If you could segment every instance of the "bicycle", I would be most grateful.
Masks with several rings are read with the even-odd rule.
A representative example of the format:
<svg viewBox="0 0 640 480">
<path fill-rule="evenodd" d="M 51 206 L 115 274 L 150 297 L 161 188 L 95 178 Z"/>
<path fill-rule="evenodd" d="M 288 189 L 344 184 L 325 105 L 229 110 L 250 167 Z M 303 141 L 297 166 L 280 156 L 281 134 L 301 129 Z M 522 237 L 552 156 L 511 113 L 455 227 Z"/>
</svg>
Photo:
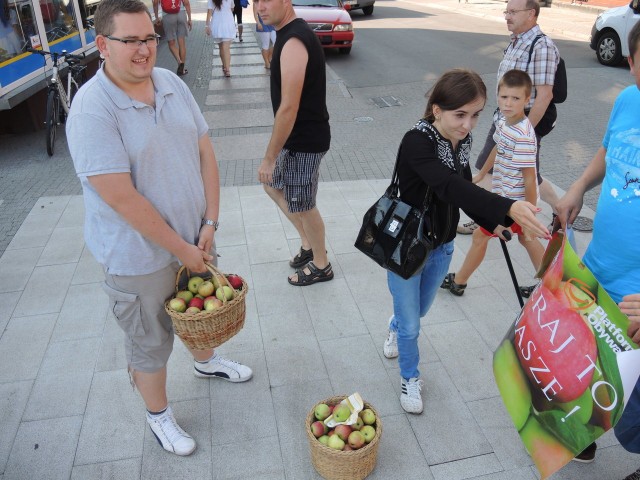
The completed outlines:
<svg viewBox="0 0 640 480">
<path fill-rule="evenodd" d="M 68 113 L 74 96 L 84 81 L 84 72 L 87 67 L 78 63 L 85 57 L 84 53 L 80 55 L 69 54 L 64 50 L 61 52 L 50 52 L 42 50 L 36 50 L 29 48 L 28 52 L 34 53 L 44 56 L 42 57 L 51 56 L 53 63 L 52 75 L 48 86 L 45 123 L 46 127 L 46 146 L 48 155 L 53 157 L 57 126 L 65 120 Z M 59 71 L 60 65 L 65 61 L 69 68 L 69 72 L 67 76 L 67 87 L 65 92 L 64 84 L 59 75 Z"/>
</svg>

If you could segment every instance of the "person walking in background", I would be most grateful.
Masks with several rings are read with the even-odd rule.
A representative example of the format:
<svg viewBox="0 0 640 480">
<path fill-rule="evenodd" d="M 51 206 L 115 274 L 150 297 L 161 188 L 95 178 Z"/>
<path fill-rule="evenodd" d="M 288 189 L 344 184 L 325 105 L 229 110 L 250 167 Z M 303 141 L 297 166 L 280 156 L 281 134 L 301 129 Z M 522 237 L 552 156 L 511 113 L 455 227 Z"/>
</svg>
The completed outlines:
<svg viewBox="0 0 640 480">
<path fill-rule="evenodd" d="M 266 25 L 262 20 L 257 12 L 255 1 L 252 5 L 253 13 L 256 26 L 256 30 L 261 49 L 262 56 L 264 61 L 265 68 L 270 69 L 272 54 L 273 56 L 273 46 L 275 45 L 276 37 L 276 32 L 274 27 L 270 25 Z"/>
<path fill-rule="evenodd" d="M 215 262 L 214 236 L 218 225 L 220 187 L 218 167 L 205 120 L 186 84 L 168 70 L 155 67 L 158 39 L 146 5 L 139 0 L 101 0 L 95 12 L 96 45 L 104 59 L 103 67 L 77 92 L 66 125 L 67 139 L 76 171 L 82 185 L 85 208 L 85 242 L 106 273 L 103 288 L 109 297 L 110 309 L 125 334 L 125 352 L 131 381 L 138 389 L 147 408 L 146 419 L 155 437 L 164 449 L 178 455 L 189 455 L 196 447 L 195 441 L 178 424 L 168 403 L 166 388 L 167 362 L 172 351 L 174 336 L 171 320 L 164 309 L 164 301 L 174 293 L 175 281 L 180 262 L 192 272 L 205 272 L 205 262 Z M 253 376 L 250 368 L 222 357 L 209 350 L 190 350 L 194 360 L 194 376 L 206 378 L 220 378 L 233 382 L 245 382 Z"/>
<path fill-rule="evenodd" d="M 0 0 L 0 63 L 22 53 L 22 47 L 21 43 L 18 17 L 15 9 L 9 7 L 8 0 Z"/>
<path fill-rule="evenodd" d="M 230 48 L 231 43 L 235 38 L 236 29 L 232 11 L 234 10 L 233 0 L 208 0 L 208 6 L 205 31 L 209 35 L 213 37 L 214 42 L 218 44 L 219 54 L 222 64 L 222 70 L 225 77 L 230 77 L 230 61 L 231 57 Z"/>
<path fill-rule="evenodd" d="M 233 14 L 234 20 L 237 24 L 237 35 L 239 42 L 243 42 L 242 33 L 243 35 L 243 29 L 242 14 L 243 8 L 241 0 L 234 0 Z"/>
<path fill-rule="evenodd" d="M 581 210 L 585 193 L 598 185 L 602 185 L 593 225 L 592 239 L 582 260 L 608 294 L 629 318 L 628 336 L 640 346 L 640 257 L 640 221 L 640 163 L 640 138 L 637 133 L 640 122 L 640 22 L 637 22 L 628 35 L 629 53 L 628 62 L 636 83 L 622 91 L 615 101 L 601 146 L 581 176 L 558 202 L 557 207 L 559 220 L 563 227 L 570 226 Z M 640 382 L 639 378 L 626 405 L 622 416 L 614 428 L 614 432 L 621 445 L 630 452 L 640 453 Z M 594 460 L 597 446 L 593 442 L 573 460 L 587 463 Z M 628 476 L 624 480 L 640 480 L 640 469 Z"/>
<path fill-rule="evenodd" d="M 155 23 L 158 25 L 162 23 L 164 34 L 168 42 L 168 46 L 171 52 L 178 64 L 177 75 L 181 76 L 186 75 L 189 71 L 185 68 L 186 60 L 186 38 L 192 27 L 190 0 L 153 0 L 153 7 L 155 18 Z M 158 14 L 158 4 L 160 1 L 163 12 L 161 20 Z"/>
<path fill-rule="evenodd" d="M 297 18 L 290 0 L 256 0 L 258 13 L 265 24 L 275 26 L 277 33 L 271 65 L 270 87 L 272 104 L 275 117 L 273 131 L 264 157 L 258 169 L 258 180 L 263 183 L 265 190 L 287 217 L 296 229 L 301 239 L 301 250 L 289 263 L 297 272 L 288 278 L 290 285 L 303 286 L 331 280 L 335 277 L 325 248 L 325 225 L 316 204 L 320 163 L 330 146 L 329 116 L 326 105 L 326 72 L 324 54 L 318 38 L 305 21 Z"/>
<path fill-rule="evenodd" d="M 556 123 L 557 111 L 553 100 L 553 85 L 560 56 L 557 48 L 552 40 L 542 32 L 537 22 L 540 11 L 540 5 L 537 0 L 509 0 L 504 14 L 508 30 L 511 32 L 511 42 L 504 52 L 504 56 L 499 66 L 497 77 L 498 82 L 505 72 L 514 69 L 526 71 L 532 80 L 533 88 L 531 97 L 526 107 L 527 116 L 535 128 L 538 141 L 537 163 L 536 165 L 541 199 L 550 205 L 555 213 L 555 204 L 559 199 L 550 182 L 541 177 L 539 161 L 541 138 L 549 133 Z M 475 165 L 476 169 L 482 169 L 495 144 L 493 139 L 498 115 L 494 115 L 494 120 Z M 475 222 L 458 226 L 458 233 L 471 234 L 478 227 Z M 531 52 L 531 46 L 536 44 Z"/>
<path fill-rule="evenodd" d="M 489 192 L 473 183 L 469 164 L 472 141 L 471 133 L 486 102 L 486 87 L 478 74 L 469 70 L 455 69 L 443 74 L 436 82 L 429 95 L 424 117 L 403 137 L 398 156 L 397 171 L 402 201 L 416 207 L 422 206 L 428 193 L 433 195 L 429 208 L 431 225 L 439 241 L 430 254 L 423 268 L 407 280 L 392 272 L 387 272 L 388 285 L 393 299 L 393 314 L 389 320 L 388 336 L 383 346 L 383 352 L 386 358 L 398 358 L 401 377 L 401 406 L 407 413 L 419 414 L 424 410 L 421 392 L 423 384 L 418 367 L 419 361 L 418 338 L 420 331 L 420 318 L 427 314 L 451 262 L 460 208 L 487 230 L 504 239 L 501 232 L 515 221 L 529 234 L 545 238 L 550 236 L 545 226 L 535 218 L 538 208 L 524 200 L 514 200 Z"/>
<path fill-rule="evenodd" d="M 538 199 L 536 161 L 537 142 L 534 129 L 527 117 L 524 110 L 531 94 L 532 85 L 531 80 L 527 73 L 520 70 L 510 70 L 503 75 L 498 86 L 498 101 L 500 116 L 493 139 L 496 144 L 479 174 L 473 177 L 473 183 L 479 183 L 493 167 L 492 192 L 513 200 L 526 200 L 535 206 Z M 441 286 L 457 296 L 463 296 L 469 278 L 481 264 L 485 256 L 488 242 L 495 235 L 481 227 L 473 232 L 472 244 L 458 273 L 448 273 Z M 520 226 L 515 223 L 509 230 L 513 233 L 517 233 L 520 244 L 527 250 L 535 271 L 539 269 L 544 252 L 544 246 L 535 238 L 526 238 Z"/>
</svg>

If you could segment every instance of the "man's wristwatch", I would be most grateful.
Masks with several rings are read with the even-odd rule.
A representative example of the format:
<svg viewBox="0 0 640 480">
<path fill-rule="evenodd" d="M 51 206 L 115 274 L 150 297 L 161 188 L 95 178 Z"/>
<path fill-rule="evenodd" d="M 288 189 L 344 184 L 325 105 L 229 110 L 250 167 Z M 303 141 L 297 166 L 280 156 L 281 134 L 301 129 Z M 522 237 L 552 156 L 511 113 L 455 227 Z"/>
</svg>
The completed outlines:
<svg viewBox="0 0 640 480">
<path fill-rule="evenodd" d="M 219 223 L 217 220 L 203 219 L 201 223 L 202 226 L 207 225 L 213 226 L 215 231 L 217 231 L 219 227 Z"/>
</svg>

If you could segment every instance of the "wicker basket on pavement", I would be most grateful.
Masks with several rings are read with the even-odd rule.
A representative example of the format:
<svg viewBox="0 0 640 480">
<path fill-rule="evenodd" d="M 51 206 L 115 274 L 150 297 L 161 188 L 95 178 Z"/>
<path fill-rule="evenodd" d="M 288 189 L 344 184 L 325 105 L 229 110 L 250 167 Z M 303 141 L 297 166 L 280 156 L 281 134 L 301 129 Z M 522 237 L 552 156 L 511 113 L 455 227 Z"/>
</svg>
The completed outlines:
<svg viewBox="0 0 640 480">
<path fill-rule="evenodd" d="M 223 305 L 215 310 L 207 311 L 203 310 L 197 313 L 176 312 L 169 307 L 169 298 L 165 303 L 165 310 L 172 320 L 175 332 L 189 349 L 204 350 L 216 347 L 227 341 L 239 332 L 244 324 L 246 313 L 245 299 L 248 291 L 248 284 L 243 280 L 242 288 L 234 291 L 234 299 L 227 301 L 223 299 Z M 176 294 L 184 284 L 184 280 L 188 281 L 189 271 L 182 265 L 176 276 Z M 210 274 L 219 278 L 222 283 L 232 288 L 224 274 L 211 264 L 205 263 Z"/>
<path fill-rule="evenodd" d="M 375 468 L 379 443 L 382 433 L 382 423 L 375 409 L 365 401 L 364 407 L 372 410 L 376 416 L 376 422 L 374 426 L 377 435 L 370 442 L 358 450 L 344 451 L 336 450 L 320 443 L 311 431 L 311 425 L 315 420 L 313 407 L 307 416 L 305 426 L 309 444 L 312 464 L 318 473 L 327 480 L 358 480 L 366 478 Z M 332 406 L 339 404 L 347 395 L 331 397 L 320 402 Z"/>
</svg>

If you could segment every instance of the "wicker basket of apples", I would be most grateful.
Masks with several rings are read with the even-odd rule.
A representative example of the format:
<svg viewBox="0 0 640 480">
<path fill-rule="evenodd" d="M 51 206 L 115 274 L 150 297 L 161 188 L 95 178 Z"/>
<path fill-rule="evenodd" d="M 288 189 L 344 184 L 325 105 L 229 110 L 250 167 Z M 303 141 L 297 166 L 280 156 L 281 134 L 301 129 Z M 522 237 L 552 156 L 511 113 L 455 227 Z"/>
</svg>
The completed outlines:
<svg viewBox="0 0 640 480">
<path fill-rule="evenodd" d="M 369 403 L 363 401 L 364 407 L 357 415 L 357 420 L 348 426 L 345 422 L 353 413 L 343 402 L 347 395 L 330 397 L 317 404 L 308 414 L 306 420 L 306 430 L 309 443 L 312 464 L 318 473 L 327 480 L 356 480 L 366 478 L 375 468 L 379 443 L 382 433 L 382 423 L 376 411 Z M 325 422 L 331 417 L 340 423 L 333 428 L 328 427 Z"/>
<path fill-rule="evenodd" d="M 245 300 L 248 290 L 248 285 L 240 276 L 233 274 L 224 274 L 214 266 L 207 263 L 208 274 L 191 276 L 186 268 L 182 266 L 177 273 L 176 278 L 175 295 L 165 302 L 165 310 L 171 318 L 175 332 L 190 349 L 202 350 L 216 347 L 222 344 L 238 333 L 243 327 L 246 314 Z"/>
</svg>

